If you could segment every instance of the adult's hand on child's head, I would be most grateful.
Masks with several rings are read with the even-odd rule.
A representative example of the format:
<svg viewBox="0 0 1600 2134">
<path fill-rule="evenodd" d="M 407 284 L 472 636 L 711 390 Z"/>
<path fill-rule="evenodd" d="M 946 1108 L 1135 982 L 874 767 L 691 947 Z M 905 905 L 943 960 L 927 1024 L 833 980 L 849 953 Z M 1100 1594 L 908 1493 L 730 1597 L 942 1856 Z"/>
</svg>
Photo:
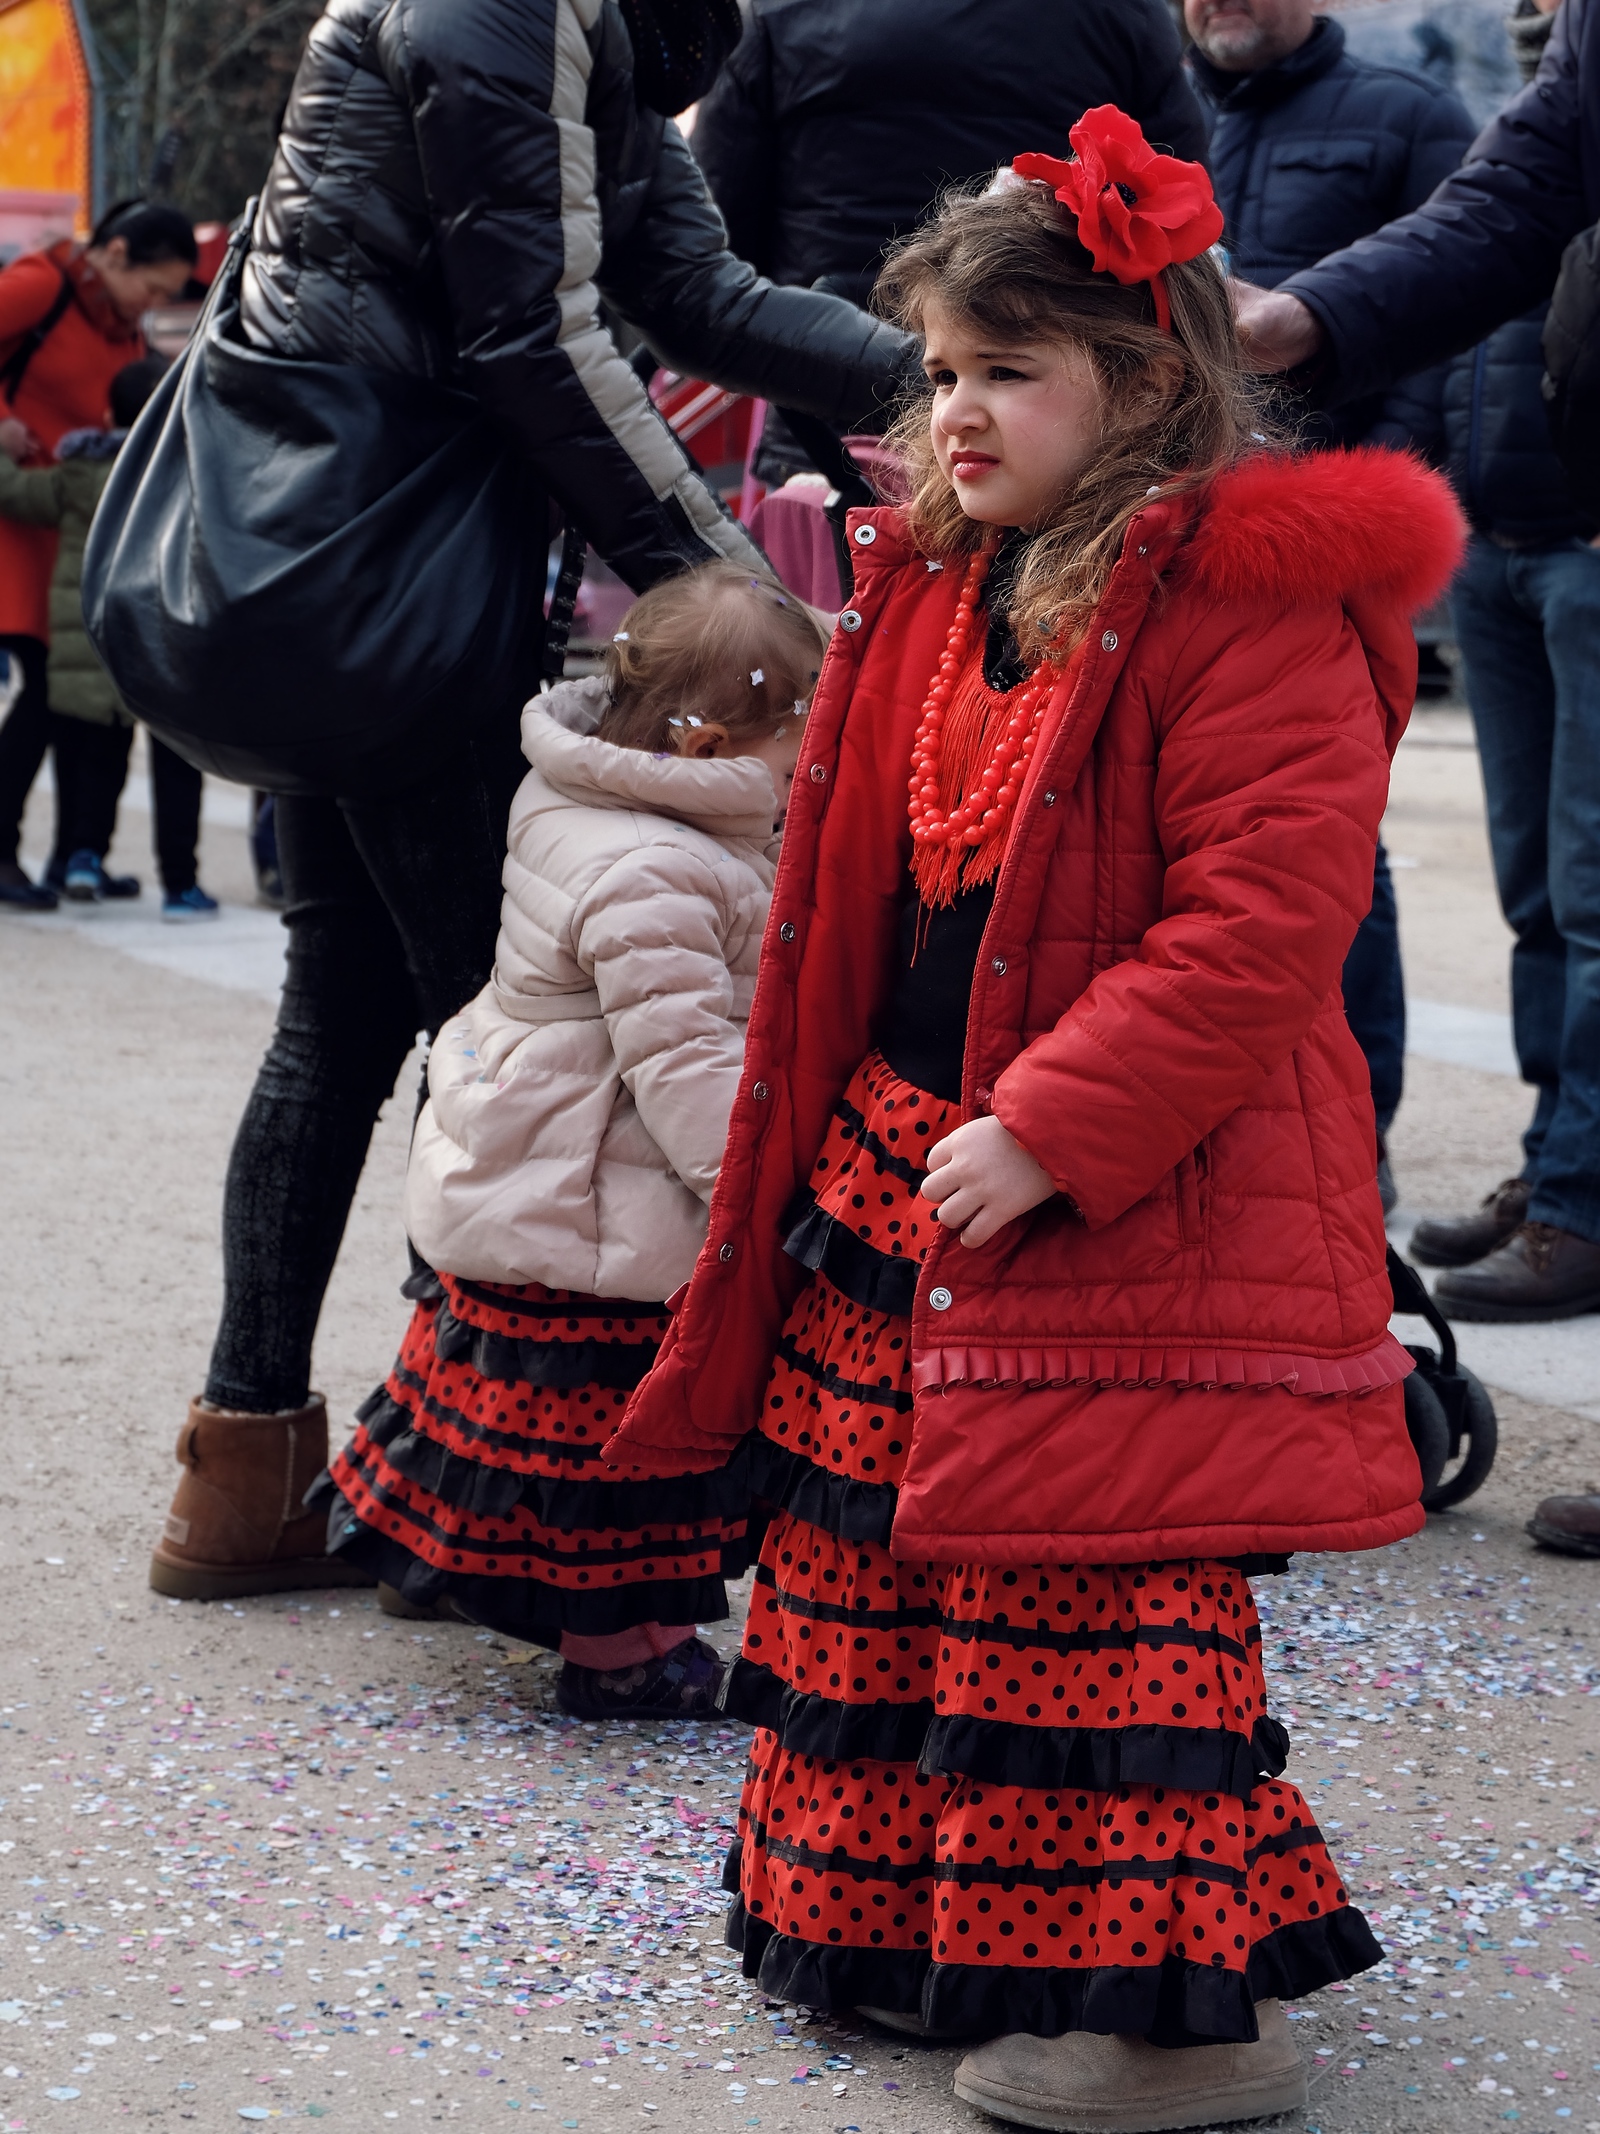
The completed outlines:
<svg viewBox="0 0 1600 2134">
<path fill-rule="evenodd" d="M 0 421 L 0 450 L 13 460 L 19 462 L 38 453 L 38 441 L 26 424 L 17 418 L 9 417 Z"/>
<path fill-rule="evenodd" d="M 940 1222 L 959 1231 L 964 1246 L 982 1246 L 1006 1224 L 1056 1194 L 1054 1181 L 998 1119 L 989 1117 L 965 1123 L 932 1147 L 928 1157 L 929 1174 L 919 1193 L 935 1205 Z"/>
<path fill-rule="evenodd" d="M 1279 373 L 1292 370 L 1312 359 L 1320 351 L 1325 337 L 1318 319 L 1305 303 L 1290 294 L 1266 289 L 1235 279 L 1227 283 L 1237 335 L 1247 368 L 1259 373 Z"/>
</svg>

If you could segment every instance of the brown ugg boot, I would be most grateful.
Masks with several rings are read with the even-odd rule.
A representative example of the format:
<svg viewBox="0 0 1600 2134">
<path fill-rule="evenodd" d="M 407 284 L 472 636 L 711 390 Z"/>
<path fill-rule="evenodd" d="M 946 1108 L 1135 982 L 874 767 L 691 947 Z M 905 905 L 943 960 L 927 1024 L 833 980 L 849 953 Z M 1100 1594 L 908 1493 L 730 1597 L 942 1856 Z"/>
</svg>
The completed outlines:
<svg viewBox="0 0 1600 2134">
<path fill-rule="evenodd" d="M 1021 2034 L 1000 2038 L 970 2053 L 956 2068 L 955 2095 L 999 2118 L 1058 2134 L 1152 2134 L 1268 2117 L 1305 2108 L 1308 2098 L 1307 2080 L 1279 2002 L 1263 2002 L 1257 2005 L 1258 2042 L 1164 2049 L 1138 2038 L 1077 2032 L 1050 2039 Z"/>
<path fill-rule="evenodd" d="M 302 1498 L 328 1461 L 327 1413 L 323 1396 L 314 1394 L 304 1409 L 267 1414 L 235 1413 L 196 1399 L 177 1441 L 176 1457 L 185 1469 L 150 1564 L 150 1584 L 159 1594 L 178 1599 L 220 1599 L 309 1587 L 371 1585 L 371 1577 L 326 1551 L 326 1514 L 304 1511 Z"/>
</svg>

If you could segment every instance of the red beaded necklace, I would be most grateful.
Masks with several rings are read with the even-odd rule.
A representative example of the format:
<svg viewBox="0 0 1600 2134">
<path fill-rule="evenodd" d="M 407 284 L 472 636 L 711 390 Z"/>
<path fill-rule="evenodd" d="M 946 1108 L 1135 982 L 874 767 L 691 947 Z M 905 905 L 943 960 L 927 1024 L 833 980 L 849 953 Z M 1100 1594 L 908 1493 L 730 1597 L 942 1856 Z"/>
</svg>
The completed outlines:
<svg viewBox="0 0 1600 2134">
<path fill-rule="evenodd" d="M 942 655 L 924 701 L 913 747 L 909 792 L 914 874 L 926 903 L 949 903 L 966 875 L 975 880 L 986 879 L 997 866 L 1037 740 L 1043 707 L 1062 671 L 1059 662 L 1046 659 L 1009 695 L 987 692 L 996 711 L 1003 705 L 1009 713 L 970 791 L 946 807 L 943 778 L 945 729 L 952 696 L 967 669 L 977 604 L 990 559 L 981 553 L 969 563 Z M 977 864 L 965 866 L 969 850 Z M 989 848 L 978 859 L 977 847 Z"/>
</svg>

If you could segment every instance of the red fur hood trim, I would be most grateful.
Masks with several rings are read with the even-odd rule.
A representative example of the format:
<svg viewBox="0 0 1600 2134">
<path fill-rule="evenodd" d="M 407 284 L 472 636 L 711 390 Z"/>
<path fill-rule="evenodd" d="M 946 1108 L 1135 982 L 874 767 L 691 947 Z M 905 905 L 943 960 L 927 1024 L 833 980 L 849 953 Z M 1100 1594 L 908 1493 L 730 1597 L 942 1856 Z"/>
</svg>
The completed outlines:
<svg viewBox="0 0 1600 2134">
<path fill-rule="evenodd" d="M 1468 535 L 1464 518 L 1447 481 L 1410 454 L 1368 446 L 1299 456 L 1262 453 L 1219 476 L 1205 492 L 1205 505 L 1179 571 L 1216 602 L 1259 600 L 1290 606 L 1340 597 L 1382 596 L 1415 613 L 1444 593 L 1460 562 Z"/>
</svg>

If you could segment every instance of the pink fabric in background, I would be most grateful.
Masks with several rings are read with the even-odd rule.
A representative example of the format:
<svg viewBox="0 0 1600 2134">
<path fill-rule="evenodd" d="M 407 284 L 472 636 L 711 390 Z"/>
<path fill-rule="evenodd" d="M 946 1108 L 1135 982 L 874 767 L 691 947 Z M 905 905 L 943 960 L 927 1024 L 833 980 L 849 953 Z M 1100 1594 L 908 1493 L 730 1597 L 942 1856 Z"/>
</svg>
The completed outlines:
<svg viewBox="0 0 1600 2134">
<path fill-rule="evenodd" d="M 792 591 L 815 606 L 834 613 L 841 605 L 839 570 L 833 533 L 822 509 L 829 490 L 822 478 L 799 476 L 767 495 L 756 505 L 750 520 L 750 535 L 769 557 L 781 581 Z"/>
</svg>

